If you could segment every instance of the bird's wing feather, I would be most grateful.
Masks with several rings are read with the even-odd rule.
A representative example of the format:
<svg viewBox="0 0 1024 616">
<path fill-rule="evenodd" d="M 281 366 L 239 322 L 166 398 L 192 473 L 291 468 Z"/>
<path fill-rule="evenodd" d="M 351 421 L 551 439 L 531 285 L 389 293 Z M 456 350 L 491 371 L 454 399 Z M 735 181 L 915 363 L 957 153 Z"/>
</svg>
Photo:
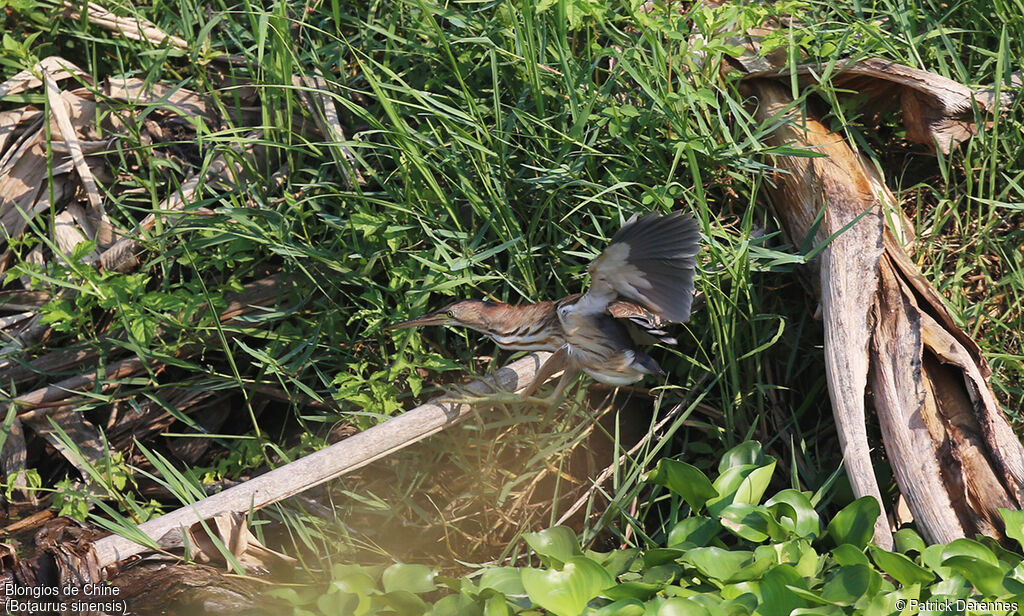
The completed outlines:
<svg viewBox="0 0 1024 616">
<path fill-rule="evenodd" d="M 696 222 L 691 216 L 675 212 L 667 215 L 652 213 L 638 219 L 634 216 L 614 236 L 608 246 L 590 265 L 591 286 L 579 302 L 595 311 L 604 310 L 619 297 L 638 303 L 666 322 L 685 322 L 689 316 L 693 298 L 696 255 L 698 251 L 699 231 Z"/>
<path fill-rule="evenodd" d="M 637 344 L 649 345 L 660 343 L 672 345 L 677 344 L 677 340 L 669 335 L 663 328 L 668 322 L 639 304 L 619 299 L 610 303 L 607 310 L 608 314 L 617 319 L 625 320 L 631 337 Z"/>
</svg>

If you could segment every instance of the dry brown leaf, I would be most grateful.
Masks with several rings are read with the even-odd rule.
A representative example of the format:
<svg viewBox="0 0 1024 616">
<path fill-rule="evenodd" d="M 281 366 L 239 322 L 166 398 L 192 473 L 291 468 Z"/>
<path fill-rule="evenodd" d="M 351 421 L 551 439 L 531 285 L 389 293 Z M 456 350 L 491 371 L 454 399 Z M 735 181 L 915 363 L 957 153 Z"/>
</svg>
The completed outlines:
<svg viewBox="0 0 1024 616">
<path fill-rule="evenodd" d="M 3 162 L 6 157 L 6 147 L 9 140 L 17 134 L 17 131 L 31 124 L 42 117 L 42 111 L 28 107 L 0 112 L 0 168 L 2 168 Z"/>
<path fill-rule="evenodd" d="M 95 426 L 86 421 L 82 413 L 66 407 L 58 409 L 50 409 L 45 413 L 25 413 L 20 417 L 24 423 L 53 446 L 60 454 L 78 470 L 84 480 L 88 481 L 90 476 L 89 468 L 96 468 L 107 454 L 98 431 Z M 74 444 L 74 448 L 68 448 L 60 431 Z"/>
<path fill-rule="evenodd" d="M 196 522 L 185 529 L 184 536 L 178 529 L 169 532 L 156 543 L 165 550 L 174 550 L 186 548 L 188 556 L 197 563 L 216 563 L 227 564 L 227 560 L 221 550 L 222 546 L 249 571 L 267 571 L 289 567 L 293 567 L 297 563 L 296 559 L 263 546 L 248 528 L 245 515 L 240 513 L 224 512 L 202 522 Z"/>
<path fill-rule="evenodd" d="M 0 456 L 0 474 L 5 482 L 9 481 L 21 499 L 35 500 L 34 494 L 27 490 L 28 483 L 25 474 L 27 466 L 27 452 L 23 426 L 19 418 L 14 418 L 7 433 Z"/>
<path fill-rule="evenodd" d="M 221 184 L 227 186 L 235 186 L 237 179 L 243 177 L 240 160 L 234 156 L 230 159 L 223 154 L 218 154 L 207 168 L 206 175 L 201 178 L 196 175 L 190 176 L 177 191 L 159 204 L 160 216 L 183 210 L 192 201 L 195 192 L 203 182 Z M 158 213 L 149 213 L 138 224 L 138 230 L 134 236 L 121 238 L 100 255 L 100 262 L 103 269 L 124 272 L 131 270 L 139 264 L 135 254 L 139 247 L 139 232 L 152 228 L 156 223 Z M 246 136 L 245 149 L 239 147 L 234 150 L 243 152 L 248 160 L 257 160 L 261 157 L 258 153 L 256 143 L 262 135 L 262 131 L 255 131 Z"/>
<path fill-rule="evenodd" d="M 827 75 L 828 82 L 837 89 L 836 95 L 841 98 L 850 97 L 849 90 L 866 98 L 862 112 L 869 118 L 891 111 L 898 105 L 901 111 L 907 139 L 934 149 L 936 145 L 944 154 L 970 137 L 976 132 L 974 104 L 984 112 L 996 111 L 992 97 L 983 95 L 960 83 L 936 74 L 879 58 L 840 61 L 831 66 L 815 64 L 798 66 L 791 70 L 786 66 L 786 58 L 778 58 L 769 63 L 779 65 L 766 68 L 764 64 L 750 65 L 745 78 L 775 78 L 788 80 L 794 72 L 803 86 L 817 83 Z M 1004 103 L 1010 99 L 1004 96 Z"/>
<path fill-rule="evenodd" d="M 51 56 L 42 60 L 31 69 L 22 71 L 0 84 L 0 97 L 19 93 L 39 87 L 44 82 L 37 76 L 44 72 L 48 72 L 54 80 L 59 81 L 74 77 L 88 78 L 88 75 L 73 63 L 58 56 Z"/>
<path fill-rule="evenodd" d="M 108 79 L 105 86 L 105 95 L 112 99 L 121 100 L 134 106 L 144 106 L 155 105 L 187 118 L 195 116 L 201 116 L 212 122 L 216 115 L 211 111 L 211 107 L 205 97 L 183 87 L 173 87 L 158 83 L 147 84 L 144 80 L 134 78 Z"/>
<path fill-rule="evenodd" d="M 88 200 L 94 217 L 99 221 L 99 228 L 95 238 L 100 246 L 109 245 L 112 241 L 112 229 L 104 208 L 103 199 L 91 170 L 85 159 L 77 132 L 80 128 L 73 124 L 68 105 L 79 99 L 68 93 L 61 93 L 55 80 L 44 70 L 43 74 L 49 106 L 57 125 L 58 132 L 68 148 L 70 156 Z M 77 117 L 81 124 L 86 124 L 84 114 Z"/>
<path fill-rule="evenodd" d="M 179 37 L 167 34 L 147 20 L 136 17 L 120 17 L 92 2 L 86 2 L 86 11 L 89 21 L 97 25 L 119 33 L 129 39 L 139 41 L 148 41 L 158 48 L 166 41 L 171 47 L 184 50 L 188 48 L 188 43 Z M 78 5 L 67 1 L 63 3 L 70 18 L 75 19 L 81 18 Z"/>
<path fill-rule="evenodd" d="M 344 160 L 340 166 L 349 186 L 362 185 L 366 183 L 357 165 L 357 159 L 350 149 L 344 144 L 346 137 L 326 80 L 321 74 L 315 76 L 297 75 L 293 77 L 293 82 L 313 117 L 322 134 L 331 141 L 332 151 L 336 148 L 341 154 Z"/>
</svg>

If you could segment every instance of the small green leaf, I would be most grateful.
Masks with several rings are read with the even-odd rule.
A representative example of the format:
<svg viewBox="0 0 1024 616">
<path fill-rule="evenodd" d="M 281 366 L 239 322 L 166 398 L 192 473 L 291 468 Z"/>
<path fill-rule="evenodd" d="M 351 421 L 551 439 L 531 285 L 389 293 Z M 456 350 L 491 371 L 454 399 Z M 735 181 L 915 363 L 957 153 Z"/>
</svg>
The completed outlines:
<svg viewBox="0 0 1024 616">
<path fill-rule="evenodd" d="M 615 583 L 614 579 L 603 567 L 591 560 L 584 557 L 577 557 L 567 560 L 562 570 L 525 568 L 521 570 L 522 583 L 531 601 L 558 616 L 579 616 L 589 602 Z"/>
<path fill-rule="evenodd" d="M 720 495 L 708 500 L 707 505 L 709 513 L 716 516 L 720 515 L 721 511 L 734 502 L 743 503 L 758 504 L 768 486 L 775 468 L 776 462 L 773 458 L 767 465 L 761 466 L 744 465 L 730 467 L 717 478 L 713 485 Z"/>
<path fill-rule="evenodd" d="M 668 563 L 649 567 L 643 573 L 642 579 L 643 583 L 652 584 L 656 584 L 663 587 L 674 582 L 681 577 L 683 570 L 681 566 L 675 563 Z"/>
<path fill-rule="evenodd" d="M 1001 597 L 1008 594 L 1003 584 L 1004 572 L 995 554 L 981 543 L 970 539 L 960 538 L 948 544 L 942 552 L 942 565 L 949 568 L 958 573 L 968 580 L 980 591 L 990 597 Z"/>
<path fill-rule="evenodd" d="M 722 528 L 718 520 L 702 516 L 691 516 L 679 522 L 670 530 L 667 540 L 667 546 L 672 547 L 683 545 L 705 546 L 715 537 Z"/>
<path fill-rule="evenodd" d="M 701 574 L 724 583 L 730 583 L 755 578 L 745 568 L 755 563 L 753 552 L 736 550 L 732 551 L 716 547 L 703 547 L 688 550 L 682 560 L 697 569 Z"/>
<path fill-rule="evenodd" d="M 1007 536 L 1015 540 L 1020 546 L 1024 547 L 1024 511 L 1001 508 L 998 510 L 1002 516 L 1005 526 L 1005 532 Z"/>
<path fill-rule="evenodd" d="M 845 543 L 838 546 L 831 551 L 831 555 L 836 564 L 840 566 L 870 565 L 870 562 L 862 549 L 847 543 Z"/>
<path fill-rule="evenodd" d="M 820 519 L 809 499 L 804 493 L 791 489 L 785 489 L 768 500 L 765 504 L 781 525 L 788 528 L 801 537 L 816 538 L 820 533 Z"/>
<path fill-rule="evenodd" d="M 628 570 L 630 566 L 640 555 L 640 551 L 634 548 L 614 550 L 608 553 L 588 552 L 584 555 L 598 562 L 613 576 L 617 576 Z"/>
<path fill-rule="evenodd" d="M 418 616 L 424 613 L 428 607 L 425 601 L 412 592 L 405 590 L 396 590 L 385 594 L 382 598 L 383 602 L 391 608 L 398 614 L 404 616 Z M 334 613 L 345 613 L 343 611 Z"/>
<path fill-rule="evenodd" d="M 926 547 L 925 542 L 917 532 L 909 528 L 905 528 L 897 531 L 894 535 L 894 541 L 898 552 L 905 554 L 911 551 L 915 551 L 919 554 L 923 553 Z"/>
<path fill-rule="evenodd" d="M 690 506 L 693 511 L 698 511 L 709 499 L 718 495 L 710 480 L 696 467 L 680 461 L 663 458 L 659 461 L 654 471 L 648 476 L 647 480 L 665 486 L 674 493 L 682 497 Z"/>
<path fill-rule="evenodd" d="M 851 503 L 838 512 L 828 525 L 827 532 L 837 545 L 850 544 L 862 549 L 866 546 L 873 536 L 875 522 L 880 514 L 880 507 L 878 502 L 873 496 L 864 496 Z"/>
<path fill-rule="evenodd" d="M 829 578 L 824 585 L 821 592 L 822 598 L 832 603 L 851 607 L 863 597 L 872 598 L 879 590 L 881 583 L 881 576 L 868 565 L 853 565 L 840 567 Z"/>
<path fill-rule="evenodd" d="M 793 587 L 806 590 L 806 582 L 793 568 L 787 565 L 777 565 L 765 574 L 759 582 L 748 582 L 758 598 L 759 602 L 756 613 L 766 616 L 788 616 L 794 609 L 807 607 L 807 602 L 793 591 Z"/>
<path fill-rule="evenodd" d="M 424 616 L 483 616 L 482 611 L 476 601 L 469 597 L 463 594 L 451 594 L 443 597 L 436 602 L 430 610 L 426 612 Z"/>
<path fill-rule="evenodd" d="M 478 585 L 481 590 L 486 589 L 491 589 L 508 596 L 512 596 L 525 595 L 526 593 L 522 585 L 520 572 L 518 568 L 512 567 L 493 567 L 485 570 L 479 580 Z"/>
<path fill-rule="evenodd" d="M 631 581 L 620 583 L 605 590 L 603 594 L 609 598 L 615 600 L 628 599 L 630 598 L 645 601 L 664 588 L 664 584 L 659 584 Z"/>
<path fill-rule="evenodd" d="M 699 603 L 691 599 L 677 597 L 673 597 L 663 602 L 657 611 L 657 616 L 710 616 L 710 612 L 703 606 Z"/>
<path fill-rule="evenodd" d="M 905 587 L 915 584 L 929 584 L 935 577 L 934 573 L 918 565 L 910 559 L 902 554 L 887 551 L 874 545 L 868 545 L 869 552 L 876 565 L 883 571 Z"/>
<path fill-rule="evenodd" d="M 786 528 L 780 525 L 765 507 L 743 503 L 733 503 L 721 511 L 721 522 L 723 526 L 738 536 L 759 544 L 769 538 L 780 540 L 786 538 L 789 534 Z"/>
<path fill-rule="evenodd" d="M 435 572 L 425 565 L 397 563 L 386 568 L 382 575 L 382 584 L 385 592 L 390 593 L 396 591 L 405 591 L 416 594 L 425 593 L 435 590 L 436 586 L 434 582 Z"/>
<path fill-rule="evenodd" d="M 718 469 L 720 474 L 724 474 L 729 468 L 748 466 L 755 466 L 760 467 L 765 465 L 770 462 L 774 462 L 774 458 L 764 455 L 760 443 L 756 441 L 745 441 L 731 449 L 723 455 L 719 463 Z"/>
<path fill-rule="evenodd" d="M 635 599 L 622 599 L 605 606 L 593 612 L 593 616 L 643 616 L 646 612 L 644 605 L 639 601 Z"/>
<path fill-rule="evenodd" d="M 557 567 L 575 557 L 583 556 L 577 536 L 570 528 L 563 526 L 557 526 L 537 532 L 525 533 L 523 536 L 528 545 L 548 564 Z"/>
</svg>

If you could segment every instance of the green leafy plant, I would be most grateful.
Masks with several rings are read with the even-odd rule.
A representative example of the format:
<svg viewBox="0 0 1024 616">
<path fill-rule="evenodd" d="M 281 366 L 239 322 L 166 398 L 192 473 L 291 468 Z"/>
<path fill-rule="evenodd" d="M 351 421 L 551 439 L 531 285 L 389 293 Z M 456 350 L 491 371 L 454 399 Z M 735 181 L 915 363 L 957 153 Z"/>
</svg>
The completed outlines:
<svg viewBox="0 0 1024 616">
<path fill-rule="evenodd" d="M 676 460 L 662 459 L 647 480 L 665 488 L 684 505 L 671 516 L 678 520 L 654 534 L 663 538 L 640 547 L 601 552 L 584 549 L 573 531 L 563 526 L 523 535 L 540 566 L 484 568 L 474 575 L 458 579 L 433 577 L 427 567 L 397 564 L 385 569 L 336 568 L 326 594 L 277 589 L 270 594 L 293 605 L 296 615 L 342 605 L 358 614 L 551 614 L 555 616 L 675 614 L 899 614 L 906 606 L 947 603 L 997 606 L 991 613 L 1011 614 L 1024 598 L 1024 557 L 987 540 L 959 539 L 947 545 L 927 546 L 913 530 L 903 529 L 897 534 L 899 551 L 889 552 L 868 543 L 879 508 L 870 497 L 853 501 L 823 525 L 809 494 L 787 488 L 766 499 L 762 498 L 777 461 L 763 454 L 758 443 L 746 441 L 724 454 L 714 482 L 696 468 Z M 1005 511 L 1007 523 L 1019 522 L 1019 512 Z M 430 600 L 439 585 L 448 595 Z M 328 605 L 322 597 L 334 597 Z"/>
</svg>

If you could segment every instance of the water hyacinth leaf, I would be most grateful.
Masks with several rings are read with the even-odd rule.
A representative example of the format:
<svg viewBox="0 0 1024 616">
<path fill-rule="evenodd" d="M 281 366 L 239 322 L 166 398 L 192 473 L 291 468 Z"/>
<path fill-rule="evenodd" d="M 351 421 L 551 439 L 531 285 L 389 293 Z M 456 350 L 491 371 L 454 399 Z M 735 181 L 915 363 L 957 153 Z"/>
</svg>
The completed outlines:
<svg viewBox="0 0 1024 616">
<path fill-rule="evenodd" d="M 647 477 L 648 481 L 665 486 L 671 491 L 684 499 L 693 511 L 698 511 L 710 499 L 719 494 L 704 473 L 697 468 L 684 462 L 664 458 L 659 460 L 655 470 Z"/>
<path fill-rule="evenodd" d="M 760 546 L 755 551 L 756 555 L 763 549 L 776 553 L 780 563 L 786 563 L 791 565 L 802 575 L 809 578 L 817 576 L 822 559 L 811 544 L 810 540 L 801 538 L 774 545 Z"/>
<path fill-rule="evenodd" d="M 501 593 L 507 596 L 514 596 L 525 595 L 526 593 L 522 583 L 519 569 L 512 567 L 493 567 L 485 570 L 479 579 L 478 585 L 481 590 L 490 589 Z"/>
<path fill-rule="evenodd" d="M 522 536 L 526 542 L 541 558 L 546 564 L 557 567 L 571 559 L 583 555 L 577 536 L 570 528 L 563 526 L 557 526 L 537 532 L 526 533 Z"/>
<path fill-rule="evenodd" d="M 831 551 L 831 555 L 836 564 L 840 566 L 865 565 L 869 565 L 870 563 L 867 557 L 862 550 L 851 544 L 841 544 Z"/>
<path fill-rule="evenodd" d="M 471 598 L 463 594 L 452 594 L 443 597 L 436 602 L 431 609 L 424 614 L 424 616 L 483 616 L 483 612 L 480 606 Z"/>
<path fill-rule="evenodd" d="M 779 524 L 766 508 L 748 503 L 733 503 L 722 510 L 721 515 L 722 525 L 738 536 L 753 542 L 760 543 L 769 538 L 776 541 L 786 538 L 789 534 L 786 528 Z"/>
<path fill-rule="evenodd" d="M 523 585 L 531 601 L 557 616 L 579 616 L 589 602 L 615 583 L 614 579 L 603 567 L 591 560 L 584 557 L 575 557 L 566 561 L 562 569 L 544 569 L 526 568 L 521 570 Z"/>
<path fill-rule="evenodd" d="M 869 545 L 869 552 L 876 565 L 883 571 L 905 587 L 917 584 L 928 584 L 936 577 L 934 573 L 918 565 L 904 555 L 896 552 L 890 552 L 873 545 Z"/>
<path fill-rule="evenodd" d="M 822 589 L 821 596 L 832 603 L 847 606 L 852 606 L 863 598 L 873 597 L 878 591 L 881 585 L 881 576 L 868 565 L 852 565 L 838 568 L 834 574 L 827 580 Z"/>
<path fill-rule="evenodd" d="M 791 489 L 785 489 L 772 497 L 764 504 L 774 515 L 780 524 L 788 528 L 801 537 L 816 538 L 820 533 L 820 519 L 809 499 L 804 493 Z"/>
<path fill-rule="evenodd" d="M 633 599 L 638 600 L 645 601 L 664 588 L 663 584 L 630 581 L 628 582 L 623 582 L 605 590 L 603 594 L 609 598 L 615 600 Z"/>
<path fill-rule="evenodd" d="M 724 508 L 735 502 L 743 503 L 758 504 L 767 488 L 773 474 L 776 462 L 772 459 L 766 466 L 754 466 L 750 465 L 730 467 L 717 478 L 713 485 L 720 496 L 709 499 L 706 505 L 712 515 L 718 516 Z"/>
<path fill-rule="evenodd" d="M 681 578 L 684 569 L 679 565 L 674 563 L 667 563 L 660 565 L 650 567 L 643 572 L 642 579 L 643 583 L 654 584 L 665 586 L 672 583 Z"/>
<path fill-rule="evenodd" d="M 396 590 L 385 594 L 381 598 L 385 604 L 398 614 L 403 615 L 416 616 L 422 614 L 426 611 L 428 606 L 426 602 L 417 595 L 405 590 Z"/>
<path fill-rule="evenodd" d="M 611 575 L 616 576 L 621 574 L 628 570 L 635 559 L 640 555 L 640 551 L 634 548 L 614 550 L 606 554 L 602 553 L 586 551 L 585 556 L 600 563 Z"/>
<path fill-rule="evenodd" d="M 954 556 L 945 560 L 945 565 L 958 573 L 968 580 L 972 585 L 987 596 L 994 597 L 1003 597 L 1009 594 L 1003 583 L 1004 572 L 998 567 L 968 556 Z"/>
<path fill-rule="evenodd" d="M 945 561 L 952 557 L 959 556 L 965 556 L 995 566 L 999 564 L 998 558 L 991 550 L 979 542 L 971 539 L 961 538 L 953 541 L 946 545 L 942 551 L 943 560 L 943 564 L 947 564 Z"/>
<path fill-rule="evenodd" d="M 878 502 L 873 496 L 864 496 L 851 503 L 838 512 L 828 525 L 827 532 L 837 545 L 850 544 L 863 549 L 874 534 L 874 524 L 880 513 L 880 507 Z"/>
<path fill-rule="evenodd" d="M 1005 573 L 994 553 L 979 542 L 970 539 L 962 538 L 954 541 L 947 545 L 943 551 L 942 564 L 965 578 L 980 591 L 991 597 L 997 597 L 1006 596 L 1008 592 L 1003 584 Z"/>
<path fill-rule="evenodd" d="M 483 611 L 483 616 L 513 616 L 514 612 L 502 595 L 494 595 L 485 600 Z"/>
<path fill-rule="evenodd" d="M 647 610 L 642 603 L 635 599 L 622 599 L 605 606 L 593 612 L 593 616 L 644 616 Z"/>
<path fill-rule="evenodd" d="M 921 561 L 924 566 L 936 572 L 942 579 L 948 579 L 959 575 L 950 568 L 943 565 L 944 556 L 943 553 L 946 547 L 941 544 L 934 544 L 926 547 L 921 553 Z"/>
<path fill-rule="evenodd" d="M 656 612 L 657 616 L 711 616 L 711 614 L 704 606 L 690 599 L 678 597 L 674 597 L 663 602 Z"/>
<path fill-rule="evenodd" d="M 718 533 L 722 527 L 718 520 L 702 516 L 690 516 L 674 525 L 668 534 L 667 545 L 671 547 L 685 545 L 698 546 L 706 546 Z"/>
<path fill-rule="evenodd" d="M 795 586 L 790 585 L 787 588 L 796 595 L 806 601 L 810 604 L 816 606 L 839 606 L 840 604 L 829 601 L 816 592 Z"/>
<path fill-rule="evenodd" d="M 1024 549 L 1024 511 L 1001 508 L 998 510 L 1002 516 L 1005 526 L 1005 534 L 1016 541 Z"/>
<path fill-rule="evenodd" d="M 758 608 L 757 613 L 767 616 L 788 616 L 794 609 L 808 607 L 807 601 L 794 592 L 793 588 L 807 590 L 805 581 L 793 567 L 782 564 L 774 567 L 763 576 L 760 581 L 741 583 L 747 585 L 758 598 Z"/>
<path fill-rule="evenodd" d="M 356 595 L 349 593 L 336 591 L 331 593 L 330 591 L 323 594 L 316 599 L 315 603 L 318 610 L 323 613 L 358 613 L 360 609 L 364 612 L 369 608 L 370 600 L 366 595 Z"/>
<path fill-rule="evenodd" d="M 914 551 L 921 555 L 924 552 L 926 545 L 923 539 L 915 530 L 909 528 L 905 528 L 897 531 L 894 535 L 895 546 L 898 552 L 905 554 L 909 552 Z"/>
<path fill-rule="evenodd" d="M 774 458 L 765 455 L 762 451 L 761 444 L 756 441 L 746 441 L 734 447 L 724 454 L 719 463 L 718 469 L 720 474 L 724 474 L 729 468 L 748 466 L 764 466 L 770 462 L 775 462 Z"/>
<path fill-rule="evenodd" d="M 727 584 L 747 580 L 755 579 L 775 564 L 774 560 L 756 558 L 754 553 L 748 551 L 726 550 L 716 547 L 705 547 L 688 550 L 682 560 L 697 569 L 701 574 Z"/>
<path fill-rule="evenodd" d="M 375 581 L 369 576 L 364 573 L 358 572 L 353 572 L 342 576 L 335 576 L 335 580 L 332 585 L 337 587 L 339 591 L 355 594 L 375 594 L 380 592 Z"/>
<path fill-rule="evenodd" d="M 1003 583 L 1010 592 L 1016 596 L 1024 595 L 1024 560 L 1009 571 L 1004 578 Z"/>
<path fill-rule="evenodd" d="M 386 593 L 402 590 L 417 594 L 430 592 L 436 589 L 436 585 L 434 581 L 435 572 L 425 565 L 397 563 L 386 568 L 382 575 L 382 585 Z"/>
<path fill-rule="evenodd" d="M 684 550 L 673 548 L 653 548 L 644 553 L 643 558 L 644 566 L 648 568 L 672 562 L 686 553 Z"/>
</svg>

